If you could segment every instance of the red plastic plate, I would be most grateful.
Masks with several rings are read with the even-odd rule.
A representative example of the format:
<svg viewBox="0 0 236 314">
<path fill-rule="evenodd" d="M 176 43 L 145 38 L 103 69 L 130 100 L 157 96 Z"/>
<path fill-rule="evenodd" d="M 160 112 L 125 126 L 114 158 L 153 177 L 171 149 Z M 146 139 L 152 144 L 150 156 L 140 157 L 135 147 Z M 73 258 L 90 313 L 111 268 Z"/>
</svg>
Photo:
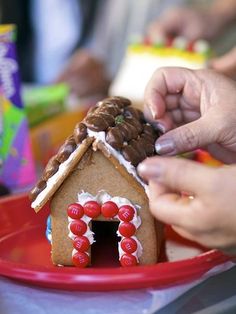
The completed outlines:
<svg viewBox="0 0 236 314">
<path fill-rule="evenodd" d="M 45 223 L 49 212 L 49 208 L 42 209 L 40 213 L 36 214 L 30 207 L 30 203 L 26 195 L 19 195 L 17 196 L 2 198 L 0 202 L 0 274 L 15 279 L 33 284 L 51 288 L 88 291 L 130 289 L 149 287 L 165 287 L 191 281 L 198 278 L 211 268 L 229 260 L 228 257 L 217 251 L 213 250 L 200 254 L 195 257 L 173 262 L 166 261 L 150 266 L 141 266 L 129 268 L 123 268 L 115 266 L 109 256 L 109 250 L 100 254 L 95 267 L 80 269 L 73 267 L 57 267 L 52 265 L 50 258 L 50 246 L 45 237 Z M 167 239 L 176 241 L 187 246 L 198 246 L 181 238 L 172 232 L 167 232 Z"/>
</svg>

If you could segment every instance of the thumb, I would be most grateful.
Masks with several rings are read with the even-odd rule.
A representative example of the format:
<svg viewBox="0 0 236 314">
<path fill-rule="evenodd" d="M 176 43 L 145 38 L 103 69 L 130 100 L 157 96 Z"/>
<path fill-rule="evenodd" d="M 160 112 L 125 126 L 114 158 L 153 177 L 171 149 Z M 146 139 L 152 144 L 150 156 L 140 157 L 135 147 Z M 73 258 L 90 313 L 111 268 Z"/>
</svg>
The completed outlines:
<svg viewBox="0 0 236 314">
<path fill-rule="evenodd" d="M 205 194 L 212 187 L 213 177 L 217 170 L 213 168 L 205 166 L 196 162 L 180 158 L 168 157 L 153 157 L 147 159 L 138 166 L 138 171 L 141 177 L 145 178 L 148 181 L 154 180 L 160 184 L 164 185 L 169 191 L 174 191 L 181 192 L 183 191 L 191 193 L 195 195 L 200 194 Z M 160 194 L 164 192 L 160 192 Z"/>
<path fill-rule="evenodd" d="M 215 142 L 216 135 L 215 134 L 215 128 L 212 128 L 206 117 L 202 117 L 195 121 L 182 126 L 172 130 L 168 132 L 162 136 L 156 141 L 155 146 L 156 152 L 161 155 L 174 155 L 185 152 L 191 151 Z"/>
</svg>

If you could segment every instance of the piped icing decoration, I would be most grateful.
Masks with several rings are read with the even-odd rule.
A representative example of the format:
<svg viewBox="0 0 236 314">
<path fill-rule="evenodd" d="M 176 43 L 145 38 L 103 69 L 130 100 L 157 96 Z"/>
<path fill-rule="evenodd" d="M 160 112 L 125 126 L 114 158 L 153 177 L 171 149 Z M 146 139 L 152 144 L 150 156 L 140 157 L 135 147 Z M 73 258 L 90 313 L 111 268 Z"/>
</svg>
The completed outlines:
<svg viewBox="0 0 236 314">
<path fill-rule="evenodd" d="M 185 38 L 186 37 L 178 36 L 175 37 L 169 36 L 168 37 L 156 39 L 154 42 L 151 38 L 146 37 L 141 40 L 132 40 L 130 47 L 132 49 L 137 49 L 141 52 L 152 52 L 154 53 L 158 51 L 160 53 L 162 49 L 164 53 L 165 48 L 171 48 L 173 52 L 184 51 L 202 55 L 211 53 L 210 52 L 210 48 L 209 43 L 205 40 L 201 39 L 193 41 L 190 41 Z M 165 53 L 168 53 L 168 50 L 166 50 Z"/>
<path fill-rule="evenodd" d="M 92 219 L 96 219 L 100 214 L 107 219 L 111 220 L 115 219 L 120 221 L 117 232 L 117 234 L 121 239 L 118 245 L 120 265 L 124 267 L 133 266 L 139 264 L 139 258 L 142 254 L 142 247 L 139 241 L 135 235 L 135 233 L 141 224 L 141 220 L 138 214 L 139 206 L 134 204 L 126 198 L 117 197 L 113 197 L 104 191 L 100 191 L 96 196 L 94 196 L 86 192 L 81 192 L 78 196 L 78 203 L 74 203 L 69 205 L 67 210 L 69 235 L 73 242 L 72 261 L 75 266 L 80 267 L 86 267 L 90 262 L 90 257 L 89 250 L 91 245 L 95 242 L 94 238 L 94 234 L 90 228 L 89 224 Z"/>
<path fill-rule="evenodd" d="M 50 159 L 41 178 L 37 184 L 30 192 L 30 198 L 32 201 L 32 207 L 36 208 L 46 196 L 48 191 L 57 181 L 60 176 L 62 176 L 66 169 L 70 168 L 70 163 L 76 154 L 81 144 L 87 137 L 94 138 L 94 143 L 93 148 L 99 147 L 100 142 L 106 147 L 108 154 L 112 154 L 126 169 L 130 174 L 134 176 L 139 183 L 146 187 L 144 183 L 137 175 L 136 166 L 144 159 L 155 154 L 154 144 L 159 135 L 155 129 L 144 120 L 143 113 L 138 109 L 131 107 L 131 103 L 129 99 L 122 97 L 111 97 L 99 102 L 90 110 L 84 120 L 76 125 L 74 132 L 65 142 L 54 157 Z"/>
</svg>

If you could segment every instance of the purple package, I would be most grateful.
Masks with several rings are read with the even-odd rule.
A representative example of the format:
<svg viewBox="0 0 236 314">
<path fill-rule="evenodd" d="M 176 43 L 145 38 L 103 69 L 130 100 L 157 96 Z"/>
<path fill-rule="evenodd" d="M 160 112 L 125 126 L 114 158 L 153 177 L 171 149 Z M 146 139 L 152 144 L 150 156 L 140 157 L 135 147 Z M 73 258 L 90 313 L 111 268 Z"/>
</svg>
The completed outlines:
<svg viewBox="0 0 236 314">
<path fill-rule="evenodd" d="M 16 59 L 15 34 L 15 29 L 14 25 L 0 25 L 0 108 L 2 113 L 0 126 L 3 128 L 0 131 L 0 155 L 1 161 L 0 182 L 2 183 L 12 190 L 17 190 L 26 188 L 35 181 L 35 169 L 32 156 L 30 143 L 28 126 L 24 109 L 20 94 L 20 80 L 18 64 Z"/>
</svg>

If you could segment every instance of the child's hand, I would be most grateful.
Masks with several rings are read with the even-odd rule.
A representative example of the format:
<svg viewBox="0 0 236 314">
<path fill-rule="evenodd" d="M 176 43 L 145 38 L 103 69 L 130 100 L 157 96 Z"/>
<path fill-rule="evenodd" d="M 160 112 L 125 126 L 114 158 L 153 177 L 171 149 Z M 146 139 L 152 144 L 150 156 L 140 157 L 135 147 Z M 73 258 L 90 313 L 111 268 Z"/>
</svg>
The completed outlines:
<svg viewBox="0 0 236 314">
<path fill-rule="evenodd" d="M 171 157 L 154 157 L 148 159 L 138 166 L 139 174 L 149 182 L 149 191 L 150 207 L 153 214 L 156 218 L 172 226 L 178 233 L 187 238 L 208 247 L 221 249 L 231 253 L 236 253 L 236 190 L 235 186 L 236 174 L 236 166 L 231 166 L 219 168 L 212 168 L 187 160 Z M 180 193 L 184 191 L 194 196 L 194 200 L 187 197 L 181 197 Z"/>
<path fill-rule="evenodd" d="M 236 82 L 213 71 L 207 70 L 192 70 L 181 68 L 162 68 L 155 72 L 147 86 L 145 94 L 146 116 L 152 123 L 156 123 L 158 127 L 166 133 L 159 138 L 156 143 L 156 149 L 159 154 L 164 155 L 172 155 L 193 150 L 197 148 L 205 147 L 215 157 L 227 163 L 236 162 Z"/>
</svg>

